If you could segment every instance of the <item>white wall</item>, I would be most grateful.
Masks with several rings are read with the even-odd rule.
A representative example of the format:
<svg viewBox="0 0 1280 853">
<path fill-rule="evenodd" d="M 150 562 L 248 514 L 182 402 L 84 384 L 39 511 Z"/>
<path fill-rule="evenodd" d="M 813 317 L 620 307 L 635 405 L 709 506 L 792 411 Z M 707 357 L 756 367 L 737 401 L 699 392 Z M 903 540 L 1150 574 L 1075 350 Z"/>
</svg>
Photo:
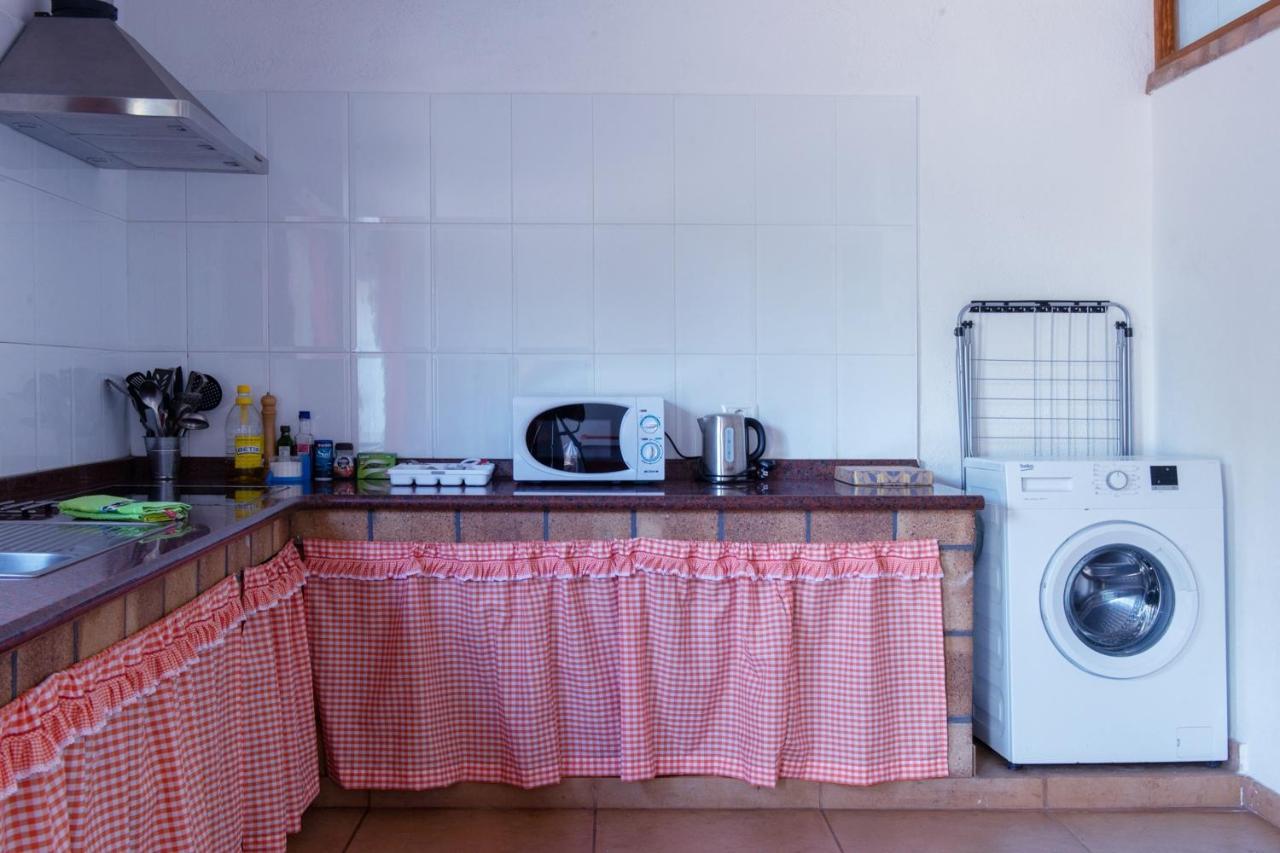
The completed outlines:
<svg viewBox="0 0 1280 853">
<path fill-rule="evenodd" d="M 311 409 L 318 434 L 409 455 L 509 457 L 512 394 L 655 394 L 671 401 L 669 431 L 686 453 L 698 448 L 696 417 L 725 404 L 759 405 L 773 455 L 792 457 L 910 457 L 916 453 L 916 102 L 908 97 L 446 94 L 270 92 L 207 95 L 209 105 L 269 156 L 269 177 L 133 174 L 130 183 L 130 294 L 152 310 L 130 339 L 133 348 L 162 351 L 225 382 L 269 386 L 289 422 L 299 408 Z M 189 453 L 219 453 L 220 428 L 192 437 Z"/>
<path fill-rule="evenodd" d="M 131 370 L 127 354 L 125 175 L 97 170 L 5 128 L 0 128 L 0 467 L 0 474 L 12 474 L 120 457 L 128 452 L 128 417 L 125 399 L 106 390 L 102 379 Z M 6 48 L 21 29 L 27 12 L 26 3 L 0 3 L 0 48 Z"/>
<path fill-rule="evenodd" d="M 1280 582 L 1274 541 L 1277 485 L 1280 481 L 1280 454 L 1275 443 L 1280 414 L 1276 384 L 1280 347 L 1275 321 L 1280 314 L 1280 162 L 1275 158 L 1280 131 L 1280 100 L 1276 96 L 1276 80 L 1280 79 L 1280 33 L 1273 33 L 1154 92 L 1155 210 L 1154 264 L 1156 323 L 1158 327 L 1155 422 L 1158 444 L 1164 451 L 1215 455 L 1225 460 L 1226 480 L 1233 736 L 1245 743 L 1246 771 L 1274 789 L 1280 789 L 1280 731 L 1275 722 L 1280 703 L 1280 680 L 1276 673 L 1276 651 L 1280 646 L 1280 625 L 1274 610 L 1280 599 Z"/>
<path fill-rule="evenodd" d="M 928 464 L 952 476 L 958 468 L 950 332 L 956 309 L 971 297 L 1109 297 L 1127 303 L 1137 316 L 1139 389 L 1150 392 L 1150 135 L 1148 102 L 1142 92 L 1150 54 L 1150 8 L 1147 0 L 1104 0 L 1067 4 L 996 0 L 950 4 L 921 0 L 903 2 L 746 0 L 631 2 L 566 0 L 532 3 L 462 0 L 404 3 L 387 0 L 259 3 L 252 0 L 121 0 L 122 23 L 188 85 L 196 89 L 343 92 L 488 92 L 901 95 L 918 98 L 919 454 Z M 875 418 L 875 399 L 842 418 Z M 821 399 L 826 390 L 791 390 L 791 394 Z M 336 375 L 317 365 L 317 376 Z"/>
</svg>

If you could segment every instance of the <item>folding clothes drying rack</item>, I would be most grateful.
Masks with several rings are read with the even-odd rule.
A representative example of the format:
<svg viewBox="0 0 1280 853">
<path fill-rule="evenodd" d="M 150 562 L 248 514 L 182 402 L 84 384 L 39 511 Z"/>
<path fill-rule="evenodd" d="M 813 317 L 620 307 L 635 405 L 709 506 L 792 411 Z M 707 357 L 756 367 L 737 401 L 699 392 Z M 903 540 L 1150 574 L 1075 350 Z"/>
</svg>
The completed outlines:
<svg viewBox="0 0 1280 853">
<path fill-rule="evenodd" d="M 970 302 L 961 309 L 955 326 L 958 415 L 963 456 L 1022 457 L 1125 456 L 1133 451 L 1131 342 L 1133 332 L 1129 312 L 1121 305 L 1110 301 L 1016 300 Z"/>
</svg>

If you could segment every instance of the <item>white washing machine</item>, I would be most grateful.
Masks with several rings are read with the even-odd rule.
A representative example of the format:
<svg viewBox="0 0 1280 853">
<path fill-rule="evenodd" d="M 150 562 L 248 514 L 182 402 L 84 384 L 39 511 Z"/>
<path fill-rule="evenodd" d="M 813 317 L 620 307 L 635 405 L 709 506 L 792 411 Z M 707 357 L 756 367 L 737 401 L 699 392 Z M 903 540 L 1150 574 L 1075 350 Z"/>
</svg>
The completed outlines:
<svg viewBox="0 0 1280 853">
<path fill-rule="evenodd" d="M 1011 764 L 1212 761 L 1228 757 L 1223 499 L 1220 466 L 1215 460 L 1129 458 L 1000 460 L 973 458 L 965 460 L 967 491 L 984 497 L 982 547 L 974 567 L 974 732 Z"/>
</svg>

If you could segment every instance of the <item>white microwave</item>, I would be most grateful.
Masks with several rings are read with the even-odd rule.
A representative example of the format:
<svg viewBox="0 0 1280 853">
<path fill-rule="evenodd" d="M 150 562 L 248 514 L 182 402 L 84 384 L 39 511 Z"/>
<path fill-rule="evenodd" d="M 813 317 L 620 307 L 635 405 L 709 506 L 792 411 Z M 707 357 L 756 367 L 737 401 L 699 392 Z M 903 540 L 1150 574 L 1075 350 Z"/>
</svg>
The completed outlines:
<svg viewBox="0 0 1280 853">
<path fill-rule="evenodd" d="M 658 397 L 515 397 L 513 405 L 513 477 L 517 481 L 661 481 L 665 475 L 664 431 L 665 427 L 664 400 Z"/>
</svg>

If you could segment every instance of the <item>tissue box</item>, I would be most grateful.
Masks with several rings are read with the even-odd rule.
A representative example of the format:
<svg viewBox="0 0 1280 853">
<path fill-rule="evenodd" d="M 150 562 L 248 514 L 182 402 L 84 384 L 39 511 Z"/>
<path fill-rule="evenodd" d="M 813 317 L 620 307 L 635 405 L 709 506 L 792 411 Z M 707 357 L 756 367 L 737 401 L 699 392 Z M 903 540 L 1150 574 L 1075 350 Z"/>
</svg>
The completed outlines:
<svg viewBox="0 0 1280 853">
<path fill-rule="evenodd" d="M 397 463 L 397 455 L 392 453 L 370 452 L 362 452 L 357 454 L 357 479 L 364 480 L 385 480 L 390 478 L 389 470 Z"/>
</svg>

